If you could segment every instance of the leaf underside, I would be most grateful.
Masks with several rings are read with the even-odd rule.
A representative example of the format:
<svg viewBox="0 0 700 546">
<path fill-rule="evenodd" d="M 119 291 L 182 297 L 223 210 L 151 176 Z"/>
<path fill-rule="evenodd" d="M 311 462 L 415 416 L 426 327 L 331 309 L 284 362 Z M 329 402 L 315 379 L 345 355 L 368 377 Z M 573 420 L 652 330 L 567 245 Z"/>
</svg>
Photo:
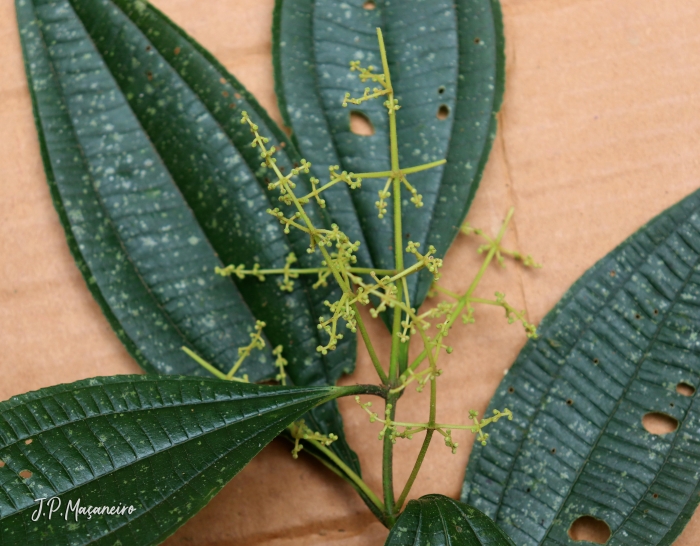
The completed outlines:
<svg viewBox="0 0 700 546">
<path fill-rule="evenodd" d="M 539 340 L 529 341 L 501 384 L 489 408 L 509 407 L 513 410 L 515 426 L 502 428 L 488 446 L 474 448 L 467 470 L 462 499 L 493 518 L 519 545 L 550 545 L 573 544 L 566 533 L 574 521 L 586 514 L 605 521 L 613 534 L 607 544 L 643 546 L 670 545 L 682 530 L 700 500 L 700 409 L 696 390 L 700 385 L 700 193 L 694 193 L 653 220 L 584 274 L 541 323 Z M 660 434 L 648 433 L 641 420 L 649 413 L 663 414 L 671 432 Z"/>
<path fill-rule="evenodd" d="M 17 15 L 44 164 L 52 194 L 74 258 L 96 300 L 127 349 L 146 371 L 170 374 L 208 375 L 180 349 L 186 345 L 224 372 L 238 359 L 238 348 L 249 344 L 256 318 L 266 322 L 267 349 L 253 353 L 239 370 L 253 381 L 268 379 L 276 374 L 271 348 L 283 344 L 289 377 L 295 385 L 333 385 L 342 373 L 353 370 L 357 343 L 349 331 L 336 350 L 324 357 L 315 351 L 323 336 L 316 328 L 317 319 L 326 309 L 322 301 L 340 297 L 337 289 L 310 290 L 311 281 L 300 279 L 291 295 L 281 290 L 278 278 L 233 280 L 214 275 L 215 267 L 232 263 L 282 269 L 287 255 L 294 251 L 302 267 L 319 266 L 320 257 L 307 254 L 308 239 L 302 232 L 285 235 L 277 220 L 265 212 L 268 207 L 284 207 L 267 189 L 266 176 L 249 130 L 240 123 L 240 113 L 245 109 L 278 149 L 277 162 L 288 171 L 297 159 L 293 147 L 248 92 L 217 61 L 157 10 L 140 0 L 16 0 Z M 339 413 L 334 401 L 306 418 L 312 428 L 335 433 L 342 437 L 332 448 L 359 473 L 357 458 L 345 442 Z M 329 225 L 323 212 L 310 206 L 309 210 L 317 225 Z"/>
<path fill-rule="evenodd" d="M 106 544 L 143 545 L 161 542 L 197 512 L 283 428 L 323 400 L 339 395 L 343 390 L 332 387 L 274 387 L 225 382 L 208 378 L 148 376 L 103 377 L 52 387 L 15 397 L 0 405 L 0 544 L 9 545 L 49 544 L 53 545 Z M 70 502 L 74 505 L 79 499 L 81 507 L 133 505 L 133 514 L 85 516 L 67 510 Z M 32 515 L 39 505 L 34 499 L 60 497 L 61 508 L 49 521 L 46 512 L 32 522 Z"/>
<path fill-rule="evenodd" d="M 385 546 L 514 546 L 512 542 L 501 529 L 483 513 L 470 506 L 441 495 L 427 495 L 417 500 L 410 501 L 392 529 Z"/>
<path fill-rule="evenodd" d="M 501 105 L 504 83 L 504 47 L 500 4 L 491 0 L 415 0 L 396 2 L 381 0 L 370 4 L 362 0 L 276 0 L 273 30 L 273 53 L 277 94 L 283 116 L 302 155 L 313 164 L 313 174 L 322 181 L 328 179 L 328 166 L 335 165 L 353 173 L 390 170 L 388 119 L 381 99 L 343 108 L 341 102 L 346 91 L 358 98 L 371 82 L 363 83 L 349 69 L 349 61 L 359 59 L 364 66 L 382 67 L 375 28 L 383 28 L 393 86 L 402 107 L 397 116 L 400 160 L 402 168 L 446 158 L 445 166 L 409 176 L 411 182 L 423 196 L 424 206 L 417 210 L 407 197 L 403 200 L 403 245 L 409 240 L 420 242 L 423 251 L 432 243 L 442 257 L 455 237 L 477 189 L 496 132 L 496 113 Z M 336 185 L 326 194 L 329 215 L 353 239 L 361 242 L 360 262 L 380 268 L 393 268 L 393 215 L 390 209 L 384 219 L 377 218 L 377 191 L 384 187 L 385 179 L 365 179 L 360 189 L 350 191 L 346 186 Z M 432 279 L 426 272 L 410 280 L 411 303 L 417 308 L 424 299 Z M 371 137 L 350 132 L 350 112 L 361 112 L 375 129 Z M 405 263 L 411 265 L 415 258 L 408 256 Z"/>
</svg>

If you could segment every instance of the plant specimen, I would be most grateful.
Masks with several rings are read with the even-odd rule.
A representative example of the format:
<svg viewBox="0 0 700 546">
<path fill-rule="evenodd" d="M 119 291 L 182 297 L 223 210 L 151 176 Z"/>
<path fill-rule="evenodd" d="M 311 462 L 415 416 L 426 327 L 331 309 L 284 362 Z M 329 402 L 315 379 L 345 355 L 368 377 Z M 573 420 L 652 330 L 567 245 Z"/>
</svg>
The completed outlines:
<svg viewBox="0 0 700 546">
<path fill-rule="evenodd" d="M 351 61 L 351 71 L 358 71 L 361 82 L 373 82 L 374 88 L 367 87 L 360 98 L 352 98 L 348 92 L 342 105 L 359 104 L 367 100 L 382 99 L 390 118 L 391 171 L 357 173 L 339 172 L 339 166 L 330 166 L 330 180 L 324 184 L 314 177 L 310 179 L 312 191 L 298 196 L 296 181 L 300 174 L 309 172 L 311 165 L 304 159 L 286 175 L 277 167 L 274 146 L 268 146 L 269 139 L 259 134 L 259 128 L 244 111 L 241 122 L 249 126 L 253 136 L 252 146 L 258 150 L 264 167 L 275 172 L 267 189 L 279 191 L 279 201 L 296 209 L 289 217 L 277 207 L 266 211 L 283 224 L 285 234 L 296 228 L 309 238 L 308 253 L 320 252 L 323 257 L 320 268 L 292 269 L 297 257 L 290 253 L 282 270 L 262 269 L 258 263 L 246 269 L 245 263 L 215 270 L 220 275 L 236 275 L 240 280 L 250 276 L 264 282 L 266 274 L 282 276 L 282 289 L 292 291 L 294 279 L 306 274 L 317 277 L 315 287 L 326 286 L 332 277 L 343 292 L 337 301 L 324 301 L 329 315 L 319 317 L 318 329 L 327 335 L 326 342 L 315 349 L 322 354 L 335 350 L 345 331 L 360 332 L 384 391 L 385 407 L 381 416 L 371 410 L 372 402 L 361 403 L 359 395 L 355 399 L 369 415 L 370 421 L 383 424 L 378 436 L 384 443 L 383 468 L 383 501 L 327 447 L 338 436 L 326 436 L 311 430 L 302 422 L 291 424 L 290 431 L 296 440 L 294 457 L 302 447 L 297 440 L 303 439 L 343 469 L 354 485 L 364 493 L 387 526 L 392 527 L 409 493 L 435 432 L 442 436 L 446 445 L 455 452 L 458 446 L 452 439 L 452 430 L 466 429 L 475 433 L 482 445 L 486 445 L 488 437 L 483 428 L 505 416 L 512 420 L 510 409 L 494 410 L 490 417 L 479 419 L 476 411 L 469 411 L 469 424 L 446 424 L 436 422 L 437 380 L 443 371 L 437 365 L 442 352 L 453 352 L 446 343 L 451 327 L 460 319 L 465 324 L 472 323 L 475 303 L 503 307 L 509 322 L 521 321 L 530 337 L 536 337 L 536 329 L 525 317 L 506 302 L 503 294 L 496 293 L 494 300 L 473 295 L 493 258 L 503 263 L 503 253 L 521 258 L 525 264 L 536 265 L 531 257 L 503 249 L 501 242 L 513 211 L 509 213 L 499 234 L 492 239 L 466 225 L 464 231 L 484 236 L 487 242 L 479 249 L 486 257 L 465 294 L 458 294 L 437 284 L 442 260 L 434 256 L 434 246 L 421 255 L 418 242 L 409 241 L 405 251 L 414 256 L 413 264 L 405 265 L 402 244 L 402 191 L 410 195 L 410 202 L 420 209 L 423 198 L 409 182 L 411 174 L 443 165 L 445 160 L 407 167 L 399 165 L 396 120 L 400 105 L 394 94 L 382 33 L 377 29 L 383 72 L 375 72 L 374 66 L 362 67 L 360 61 Z M 376 206 L 380 217 L 384 216 L 390 201 L 394 208 L 395 269 L 385 271 L 355 267 L 359 242 L 354 242 L 334 223 L 329 230 L 317 227 L 306 213 L 305 206 L 314 201 L 324 208 L 323 192 L 337 184 L 346 184 L 353 190 L 379 179 Z M 392 452 L 398 438 L 410 438 L 425 432 L 425 440 L 413 470 L 399 497 L 394 499 Z M 369 311 L 374 318 L 389 309 L 393 310 L 391 355 L 388 366 L 380 361 L 358 308 L 369 305 L 373 299 L 376 303 Z M 420 392 L 428 384 L 430 396 L 428 421 L 420 423 L 408 423 L 395 420 L 396 406 L 404 389 L 413 383 Z M 433 290 L 452 299 L 422 313 L 417 312 L 410 300 L 407 279 L 423 270 L 428 270 L 434 279 Z M 248 378 L 235 375 L 243 360 L 260 341 L 260 333 L 264 324 L 259 322 L 251 344 L 239 350 L 241 356 L 228 373 L 224 374 L 201 359 L 197 359 L 204 367 L 222 379 L 246 382 Z M 410 364 L 404 346 L 413 337 L 420 339 L 423 349 Z M 283 365 L 277 378 L 284 379 Z M 277 350 L 278 359 L 282 359 L 280 345 Z"/>
<path fill-rule="evenodd" d="M 606 520 L 616 534 L 635 533 L 656 509 L 674 514 L 651 529 L 659 537 L 672 536 L 695 503 L 692 493 L 677 495 L 670 510 L 667 492 L 679 479 L 694 487 L 683 460 L 694 440 L 691 409 L 677 385 L 693 388 L 692 361 L 681 354 L 671 362 L 647 358 L 659 344 L 683 338 L 692 309 L 676 309 L 693 297 L 686 265 L 692 262 L 693 197 L 665 215 L 584 278 L 541 327 L 538 338 L 529 342 L 484 419 L 473 412 L 455 423 L 440 423 L 436 416 L 440 356 L 450 352 L 448 333 L 455 322 L 474 320 L 473 304 L 501 307 L 511 322 L 521 322 L 530 338 L 537 338 L 535 327 L 498 292 L 492 299 L 475 292 L 490 263 L 508 255 L 534 266 L 533 259 L 500 246 L 512 211 L 495 237 L 466 225 L 463 232 L 485 238 L 483 265 L 466 291 L 455 292 L 438 283 L 442 257 L 471 200 L 493 133 L 493 112 L 499 108 L 499 31 L 459 40 L 460 47 L 493 46 L 495 79 L 481 81 L 491 102 L 470 123 L 479 140 L 475 160 L 439 148 L 444 139 L 434 130 L 401 125 L 402 118 L 416 120 L 415 103 L 396 92 L 386 48 L 379 33 L 381 69 L 353 60 L 352 71 L 368 90 L 345 95 L 345 106 L 381 128 L 378 111 L 388 118 L 384 166 L 372 144 L 364 157 L 370 168 L 348 168 L 349 160 L 329 162 L 324 143 L 337 138 L 331 114 L 325 132 L 322 124 L 308 133 L 302 129 L 315 118 L 297 93 L 306 76 L 284 60 L 303 52 L 305 14 L 312 1 L 279 1 L 276 13 L 278 86 L 294 131 L 292 143 L 269 120 L 252 99 L 205 51 L 144 2 L 17 2 L 27 66 L 48 177 L 78 265 L 123 342 L 147 372 L 213 375 L 218 379 L 147 376 L 97 379 L 16 397 L 1 408 L 7 424 L 0 451 L 11 507 L 0 512 L 5 541 L 65 540 L 66 528 L 27 524 L 37 499 L 46 494 L 106 503 L 105 487 L 138 499 L 136 513 L 112 526 L 107 519 L 71 521 L 71 540 L 120 540 L 129 543 L 159 542 L 202 507 L 259 449 L 282 431 L 292 442 L 292 455 L 308 452 L 351 483 L 380 520 L 392 529 L 387 543 L 397 545 L 437 533 L 463 540 L 509 540 L 481 513 L 440 495 L 405 503 L 433 435 L 455 451 L 453 432 L 461 428 L 475 432 L 481 446 L 474 452 L 462 498 L 494 518 L 519 544 L 564 539 L 571 519 L 608 510 L 630 515 Z M 615 476 L 603 484 L 619 494 L 592 501 L 580 488 L 603 474 L 603 466 L 640 470 L 639 455 L 614 442 L 625 422 L 636 442 L 642 435 L 639 396 L 626 406 L 626 393 L 644 390 L 644 408 L 657 411 L 671 398 L 687 445 L 658 445 L 657 482 L 635 474 L 636 483 L 648 484 L 640 502 L 624 479 Z M 357 397 L 383 444 L 383 492 L 373 491 L 363 479 L 333 402 L 340 395 Z M 353 364 L 355 330 L 363 340 L 382 385 L 330 387 Z M 394 445 L 402 439 L 423 437 L 423 448 L 402 490 L 394 490 L 391 462 Z M 416 3 L 405 14 L 388 3 L 353 6 L 402 24 L 454 8 L 450 3 Z M 392 331 L 391 355 L 385 363 L 375 351 L 358 306 L 368 306 Z M 404 423 L 394 413 L 406 389 L 425 390 L 428 419 Z M 455 119 L 451 137 L 455 142 L 465 124 L 461 108 L 473 98 L 458 85 L 456 102 L 439 106 L 437 119 Z M 320 3 L 314 9 L 329 21 L 352 8 Z M 460 2 L 459 23 L 482 24 L 469 2 Z M 500 418 L 514 419 L 490 438 L 481 429 Z M 674 367 L 678 382 L 662 381 L 654 366 Z M 419 308 L 429 288 L 440 299 L 427 310 Z M 393 63 L 398 71 L 415 68 L 410 58 Z M 370 395 L 385 399 L 385 407 L 370 407 Z M 432 211 L 431 222 L 420 222 L 422 210 Z M 348 197 L 360 214 L 342 208 Z M 447 103 L 452 89 L 437 87 Z M 274 380 L 279 387 L 247 383 Z"/>
</svg>

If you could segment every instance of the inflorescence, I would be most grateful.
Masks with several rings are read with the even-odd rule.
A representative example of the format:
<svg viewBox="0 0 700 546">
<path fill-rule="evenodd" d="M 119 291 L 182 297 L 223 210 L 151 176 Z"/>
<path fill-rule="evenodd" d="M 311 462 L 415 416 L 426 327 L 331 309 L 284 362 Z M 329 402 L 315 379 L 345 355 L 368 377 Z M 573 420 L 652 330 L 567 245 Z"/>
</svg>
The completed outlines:
<svg viewBox="0 0 700 546">
<path fill-rule="evenodd" d="M 329 313 L 319 318 L 317 328 L 325 333 L 327 340 L 316 349 L 324 355 L 336 348 L 343 335 L 343 327 L 353 332 L 360 330 L 375 368 L 388 395 L 383 419 L 370 410 L 371 404 L 357 401 L 370 417 L 370 421 L 384 424 L 379 437 L 394 442 L 399 438 L 411 438 L 418 433 L 428 431 L 428 443 L 433 432 L 439 433 L 454 453 L 459 445 L 452 438 L 452 430 L 470 430 L 484 446 L 489 437 L 482 429 L 504 417 L 513 419 L 510 409 L 494 410 L 493 416 L 480 420 L 475 410 L 468 412 L 473 424 L 460 425 L 435 423 L 436 380 L 443 373 L 436 364 L 442 351 L 448 354 L 453 350 L 445 341 L 456 320 L 469 324 L 475 321 L 474 303 L 504 308 L 508 323 L 520 322 L 529 338 L 537 337 L 536 327 L 528 321 L 524 311 L 518 311 L 509 304 L 502 293 L 496 292 L 493 300 L 473 295 L 492 260 L 504 265 L 505 256 L 521 261 L 525 266 L 540 267 L 531 256 L 503 248 L 501 242 L 514 212 L 511 208 L 497 236 L 492 237 L 466 223 L 460 228 L 464 234 L 482 237 L 486 241 L 477 251 L 485 257 L 467 291 L 456 293 L 438 284 L 443 260 L 437 257 L 432 245 L 422 254 L 419 242 L 409 241 L 405 247 L 406 254 L 412 256 L 412 265 L 404 266 L 402 249 L 397 249 L 395 270 L 386 270 L 358 267 L 357 251 L 360 243 L 351 241 L 338 225 L 332 224 L 329 229 L 316 226 L 304 208 L 312 202 L 323 209 L 327 205 L 322 193 L 338 184 L 345 184 L 351 191 L 371 183 L 376 179 L 387 179 L 378 189 L 376 205 L 380 219 L 385 215 L 393 197 L 395 232 L 401 224 L 400 194 L 403 187 L 411 196 L 410 200 L 416 208 L 423 206 L 422 196 L 408 179 L 411 174 L 444 165 L 445 159 L 403 169 L 398 166 L 398 147 L 395 119 L 400 106 L 392 88 L 381 32 L 378 30 L 383 68 L 382 74 L 374 66 L 362 67 L 360 61 L 353 61 L 349 69 L 358 72 L 361 82 L 372 81 L 376 87 L 367 87 L 361 97 L 355 98 L 346 93 L 342 106 L 383 98 L 391 129 L 392 163 L 391 170 L 358 174 L 340 170 L 339 166 L 330 166 L 328 182 L 322 183 L 314 177 L 309 178 L 310 191 L 300 191 L 302 176 L 310 173 L 311 164 L 304 159 L 286 175 L 277 165 L 276 150 L 246 112 L 242 112 L 241 123 L 248 126 L 252 135 L 252 146 L 260 151 L 261 166 L 275 174 L 267 189 L 277 191 L 279 201 L 288 207 L 284 211 L 277 207 L 268 209 L 267 213 L 277 218 L 286 234 L 295 229 L 307 234 L 309 241 L 307 252 L 322 254 L 321 266 L 314 268 L 294 268 L 298 258 L 292 253 L 287 256 L 283 268 L 264 269 L 258 264 L 238 264 L 216 269 L 216 274 L 244 279 L 252 277 L 264 282 L 267 276 L 277 276 L 281 290 L 292 292 L 300 275 L 316 275 L 314 289 L 335 281 L 343 293 L 337 301 L 324 301 Z M 359 306 L 369 307 L 370 315 L 375 318 L 388 309 L 392 309 L 395 317 L 392 347 L 392 361 L 387 372 L 375 352 L 358 311 Z M 403 390 L 413 382 L 419 392 L 430 383 L 431 402 L 430 419 L 424 423 L 406 423 L 393 420 L 395 402 Z M 419 312 L 411 305 L 406 278 L 423 270 L 429 271 L 433 278 L 430 295 L 446 298 L 426 311 Z M 189 354 L 219 378 L 247 382 L 247 375 L 240 378 L 234 376 L 253 349 L 265 347 L 262 332 L 265 323 L 258 321 L 249 345 L 239 349 L 239 358 L 228 373 L 224 374 L 187 349 Z M 325 436 L 310 430 L 301 419 L 288 429 L 295 441 L 293 457 L 302 449 L 301 440 L 312 442 L 321 450 L 337 438 L 331 434 Z M 422 351 L 414 360 L 398 368 L 394 363 L 396 344 L 407 343 L 414 337 L 421 339 Z M 286 385 L 285 367 L 288 363 L 282 356 L 282 346 L 273 350 L 279 372 L 275 379 Z M 412 482 L 410 479 L 398 505 L 403 501 Z"/>
</svg>

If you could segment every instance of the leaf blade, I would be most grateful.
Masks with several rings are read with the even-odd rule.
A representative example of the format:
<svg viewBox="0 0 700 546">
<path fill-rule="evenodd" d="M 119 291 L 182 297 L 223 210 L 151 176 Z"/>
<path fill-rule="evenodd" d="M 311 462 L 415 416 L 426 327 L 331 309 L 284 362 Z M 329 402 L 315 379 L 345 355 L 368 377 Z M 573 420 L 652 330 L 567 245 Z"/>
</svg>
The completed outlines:
<svg viewBox="0 0 700 546">
<path fill-rule="evenodd" d="M 696 192 L 651 221 L 582 276 L 541 323 L 541 339 L 527 344 L 497 391 L 490 407 L 505 403 L 514 410 L 516 425 L 494 437 L 492 447 L 474 449 L 468 466 L 461 498 L 481 508 L 522 544 L 551 544 L 566 538 L 568 528 L 578 517 L 590 515 L 605 521 L 612 531 L 611 542 L 633 540 L 638 544 L 670 544 L 679 534 L 697 505 L 700 481 L 687 467 L 700 459 L 697 400 L 675 391 L 677 383 L 684 381 L 696 386 L 698 369 L 691 335 L 697 318 L 695 302 L 700 197 Z M 645 414 L 660 412 L 677 421 L 678 430 L 662 435 L 649 434 L 641 422 Z M 551 474 L 564 467 L 570 469 L 560 477 Z M 532 473 L 532 460 L 537 459 L 538 477 Z M 525 505 L 533 508 L 528 516 L 521 512 Z"/>
<path fill-rule="evenodd" d="M 315 324 L 326 298 L 337 299 L 337 289 L 310 291 L 310 282 L 303 278 L 291 295 L 282 291 L 276 279 L 232 281 L 214 275 L 214 268 L 229 263 L 261 264 L 262 268 L 282 268 L 289 253 L 295 252 L 303 266 L 318 266 L 319 258 L 307 254 L 304 234 L 286 237 L 277 221 L 264 211 L 273 204 L 256 151 L 250 147 L 250 135 L 237 121 L 245 108 L 279 149 L 279 164 L 288 169 L 297 159 L 293 148 L 255 100 L 216 60 L 154 8 L 141 1 L 121 0 L 106 2 L 17 0 L 17 14 L 43 158 L 54 201 L 76 262 L 112 327 L 140 365 L 148 372 L 206 375 L 205 371 L 179 349 L 185 344 L 224 372 L 238 359 L 238 348 L 247 345 L 256 318 L 266 321 L 267 349 L 248 358 L 240 370 L 254 380 L 270 379 L 276 372 L 269 346 L 283 345 L 290 378 L 296 385 L 331 384 L 355 367 L 356 337 L 348 333 L 335 351 L 323 357 L 314 350 L 321 341 Z M 333 449 L 359 473 L 357 458 L 345 441 L 340 415 L 334 403 L 313 411 L 313 425 L 324 433 L 335 432 L 341 439 Z M 327 222 L 319 211 L 309 210 L 318 226 Z"/>
<path fill-rule="evenodd" d="M 42 541 L 57 544 L 116 543 L 149 544 L 161 541 L 201 508 L 282 429 L 315 405 L 349 390 L 330 387 L 295 388 L 248 385 L 194 377 L 120 376 L 85 380 L 29 393 L 0 403 L 0 454 L 3 489 L 0 498 L 0 538 L 4 544 L 32 544 Z M 69 499 L 93 506 L 133 504 L 137 511 L 125 517 L 98 516 L 92 520 L 82 516 L 71 522 L 67 516 L 52 520 L 50 525 L 37 525 L 30 521 L 38 498 L 59 496 L 65 508 Z M 18 474 L 27 469 L 32 474 L 25 479 Z"/>
<path fill-rule="evenodd" d="M 425 495 L 417 500 L 410 501 L 392 528 L 385 546 L 433 546 L 466 545 L 513 546 L 513 542 L 507 536 L 494 522 L 477 509 L 442 495 Z"/>
<path fill-rule="evenodd" d="M 223 78 L 221 66 L 214 66 L 185 35 L 158 12 L 140 2 L 107 2 L 109 9 L 79 0 L 58 3 L 56 7 L 37 0 L 36 5 L 24 1 L 18 3 L 18 12 L 31 81 L 45 80 L 31 86 L 35 96 L 37 119 L 44 142 L 46 157 L 51 162 L 51 155 L 60 152 L 52 139 L 60 130 L 77 134 L 72 150 L 83 150 L 86 165 L 83 169 L 84 176 L 91 177 L 99 201 L 118 232 L 120 245 L 129 247 L 131 239 L 142 235 L 117 215 L 120 203 L 112 203 L 114 196 L 106 193 L 102 186 L 111 183 L 110 191 L 124 190 L 127 199 L 130 195 L 120 185 L 134 184 L 146 168 L 151 179 L 163 179 L 162 188 L 155 184 L 152 187 L 140 188 L 142 193 L 160 191 L 163 195 L 159 206 L 166 207 L 170 198 L 179 215 L 186 216 L 190 206 L 193 212 L 182 220 L 188 240 L 193 237 L 205 242 L 208 238 L 212 246 L 207 255 L 221 254 L 228 258 L 253 258 L 256 251 L 268 250 L 271 256 L 263 255 L 262 266 L 283 266 L 281 259 L 293 250 L 272 218 L 267 219 L 263 208 L 269 206 L 269 200 L 255 182 L 250 170 L 259 161 L 255 153 L 248 152 L 250 140 L 245 131 L 231 120 L 237 116 L 221 114 L 221 105 L 195 86 L 195 80 L 200 86 L 210 85 L 215 77 L 225 94 L 231 94 L 231 100 L 239 100 L 241 107 L 249 107 L 255 120 L 279 138 L 280 132 L 269 125 L 269 120 L 249 95 L 233 98 L 240 91 L 245 92 L 229 74 L 225 84 L 217 80 Z M 242 227 L 223 222 L 221 201 L 239 189 L 232 186 L 232 178 L 241 177 L 247 182 L 248 197 L 255 200 L 253 216 L 242 217 L 243 223 L 262 224 L 261 235 L 254 227 L 242 232 Z M 200 116 L 199 125 L 208 124 L 206 138 L 227 143 L 218 153 L 224 157 L 192 162 L 181 157 L 186 154 L 183 141 L 192 146 L 192 152 L 211 153 L 211 142 L 194 147 L 195 137 L 174 138 L 173 133 L 188 133 L 186 125 L 194 116 Z M 107 126 L 91 135 L 85 129 L 96 115 L 109 116 L 98 94 L 79 87 L 79 81 L 84 81 L 92 70 L 94 79 L 87 81 L 90 86 L 103 85 L 102 94 L 115 94 L 109 105 L 119 111 L 122 128 L 111 118 L 98 120 Z M 218 174 L 219 210 L 214 210 L 214 202 L 192 204 L 195 200 L 193 184 L 197 177 L 184 171 L 199 169 L 198 176 L 207 180 Z M 134 133 L 130 138 L 145 165 L 140 169 L 128 170 L 125 153 L 112 144 L 113 154 L 98 153 L 101 148 L 109 148 L 109 138 L 123 139 L 125 134 Z M 257 282 L 244 284 L 246 295 L 257 306 L 256 311 L 272 322 L 279 313 L 261 312 L 270 298 L 264 299 L 259 305 L 256 300 L 266 291 L 272 291 L 273 297 L 284 295 L 271 282 L 263 288 Z M 66 110 L 65 126 L 53 127 L 41 115 L 48 106 L 39 99 L 45 99 L 45 86 L 54 84 L 52 91 L 57 96 L 55 110 Z M 313 324 L 315 320 L 306 310 L 308 324 L 304 326 L 308 347 L 302 342 L 302 334 L 296 334 L 296 345 L 303 348 L 304 357 L 315 356 L 316 333 Z M 60 176 L 65 174 L 55 160 L 46 166 L 54 171 L 52 179 L 58 176 L 58 187 L 65 182 Z M 118 46 L 134 56 L 116 58 L 108 52 Z M 86 99 L 92 101 L 93 112 L 84 112 L 75 104 Z M 93 65 L 80 65 L 75 55 L 81 53 L 94 59 Z M 135 269 L 147 281 L 141 261 L 155 269 L 158 268 L 144 261 L 149 258 L 132 257 L 141 266 Z M 302 305 L 309 295 L 298 293 L 295 307 L 308 308 L 310 304 Z M 79 217 L 84 212 L 76 207 L 66 211 L 66 218 Z M 239 243 L 257 236 L 253 251 Z M 158 94 L 158 85 L 177 89 L 170 94 Z M 224 172 L 226 164 L 241 164 L 240 171 Z M 107 180 L 102 171 L 121 168 L 123 172 L 110 173 L 113 179 Z M 215 286 L 227 286 L 230 282 L 212 277 Z M 337 379 L 342 370 L 335 368 L 326 379 Z M 249 202 L 232 209 L 239 217 Z M 158 106 L 162 110 L 150 116 L 157 121 L 148 121 L 149 111 Z M 76 38 L 78 44 L 71 49 L 67 34 Z M 79 76 L 70 73 L 71 64 L 78 64 Z M 186 102 L 190 110 L 185 114 L 176 111 Z M 206 266 L 223 262 L 207 257 Z M 158 290 L 155 282 L 145 283 L 151 291 Z M 129 70 L 124 58 L 127 58 L 138 70 Z M 347 355 L 344 357 L 346 370 L 352 368 Z M 56 78 L 49 78 L 50 68 L 60 75 Z M 146 254 L 139 246 L 130 250 L 130 258 L 137 250 Z M 302 316 L 292 314 L 291 322 L 300 321 Z M 65 196 L 59 206 L 70 207 Z M 168 227 L 156 223 L 151 231 Z M 90 188 L 74 187 L 75 194 Z M 264 231 L 272 232 L 273 237 L 264 239 Z M 157 95 L 157 100 L 147 100 L 145 95 Z M 35 65 L 38 62 L 45 63 L 42 72 Z M 153 140 L 154 146 L 149 146 L 144 135 Z M 218 363 L 216 355 L 203 354 Z M 218 299 L 234 299 L 229 293 Z M 247 340 L 247 335 L 237 335 L 236 339 Z M 324 221 L 316 213 L 312 213 L 321 224 Z M 280 160 L 287 163 L 291 160 L 284 156 Z M 184 67 L 196 65 L 198 71 Z M 296 351 L 291 342 L 289 351 Z M 208 188 L 198 188 L 203 194 Z M 171 356 L 178 356 L 179 348 Z M 177 67 L 174 59 L 180 58 Z M 160 50 L 169 52 L 167 57 Z M 300 360 L 295 354 L 292 360 Z"/>
<path fill-rule="evenodd" d="M 402 105 L 397 117 L 402 167 L 447 158 L 447 166 L 413 175 L 411 181 L 424 196 L 425 207 L 417 210 L 405 203 L 404 244 L 410 239 L 421 243 L 423 249 L 433 243 L 441 257 L 452 242 L 474 196 L 496 132 L 495 114 L 500 107 L 505 77 L 501 13 L 498 2 L 487 0 L 462 0 L 455 5 L 451 2 L 376 3 L 376 9 L 363 9 L 363 2 L 339 3 L 323 0 L 276 0 L 273 40 L 276 88 L 282 113 L 294 133 L 300 152 L 315 165 L 314 175 L 322 179 L 329 164 L 356 172 L 389 170 L 388 143 L 388 124 L 381 100 L 351 107 L 369 118 L 376 134 L 368 137 L 350 133 L 349 109 L 340 108 L 344 90 L 360 96 L 365 86 L 346 70 L 350 61 L 360 57 L 364 64 L 380 65 L 375 27 L 383 27 L 393 84 Z M 369 246 L 360 256 L 360 260 L 380 268 L 393 268 L 392 211 L 380 221 L 375 206 L 379 181 L 368 180 L 353 193 L 342 187 L 334 188 L 327 200 L 331 216 L 341 222 L 352 200 L 361 224 L 348 225 L 347 234 Z M 412 304 L 418 307 L 427 293 L 431 277 L 423 273 L 418 281 L 412 277 L 410 285 Z M 450 112 L 446 119 L 436 119 L 442 105 Z M 332 139 L 333 146 L 321 145 Z M 414 81 L 413 72 L 422 74 Z"/>
</svg>

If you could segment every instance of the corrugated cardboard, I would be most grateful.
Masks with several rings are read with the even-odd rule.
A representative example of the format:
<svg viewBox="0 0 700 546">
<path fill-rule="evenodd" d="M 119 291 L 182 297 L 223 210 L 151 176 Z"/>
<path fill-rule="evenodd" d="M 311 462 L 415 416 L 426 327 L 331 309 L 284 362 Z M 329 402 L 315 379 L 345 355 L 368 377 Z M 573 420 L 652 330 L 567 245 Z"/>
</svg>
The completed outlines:
<svg viewBox="0 0 700 546">
<path fill-rule="evenodd" d="M 531 320 L 538 322 L 584 271 L 652 217 L 700 186 L 700 3 L 689 0 L 503 0 L 507 46 L 507 87 L 497 140 L 469 219 L 472 224 L 494 232 L 511 204 L 517 206 L 514 226 L 507 238 L 509 245 L 533 254 L 546 267 L 532 272 L 511 264 L 505 271 L 493 266 L 482 288 L 483 295 L 502 290 L 516 306 L 526 308 Z M 111 330 L 85 286 L 69 252 L 44 178 L 11 0 L 1 0 L 0 5 L 0 284 L 0 400 L 29 390 L 88 377 L 140 371 Z M 386 534 L 349 487 L 310 460 L 292 461 L 287 444 L 274 441 L 201 512 L 170 539 L 169 544 L 225 545 L 382 545 Z M 252 91 L 279 121 L 273 90 L 270 35 L 273 0 L 159 0 L 154 3 L 209 49 Z M 478 308 L 476 323 L 452 339 L 455 349 L 439 385 L 439 420 L 463 420 L 469 407 L 483 411 L 494 390 L 526 340 L 520 327 L 507 325 L 498 310 Z M 411 495 L 416 496 L 435 492 L 457 497 L 472 440 L 466 432 L 455 436 L 461 447 L 456 456 L 435 440 Z M 368 483 L 380 490 L 380 446 L 378 430 L 352 400 L 341 400 L 348 436 L 361 458 Z M 477 266 L 476 241 L 460 237 L 449 254 L 443 278 L 446 286 L 464 288 L 469 279 L 464 270 Z M 399 416 L 405 420 L 426 420 L 428 396 L 411 391 L 402 399 Z M 397 443 L 397 483 L 402 484 L 419 449 L 419 441 Z M 695 517 L 676 544 L 700 546 L 700 517 Z M 369 360 L 362 355 L 356 373 L 344 382 L 375 382 Z M 373 322 L 371 330 L 386 355 L 388 337 L 382 325 Z"/>
</svg>

